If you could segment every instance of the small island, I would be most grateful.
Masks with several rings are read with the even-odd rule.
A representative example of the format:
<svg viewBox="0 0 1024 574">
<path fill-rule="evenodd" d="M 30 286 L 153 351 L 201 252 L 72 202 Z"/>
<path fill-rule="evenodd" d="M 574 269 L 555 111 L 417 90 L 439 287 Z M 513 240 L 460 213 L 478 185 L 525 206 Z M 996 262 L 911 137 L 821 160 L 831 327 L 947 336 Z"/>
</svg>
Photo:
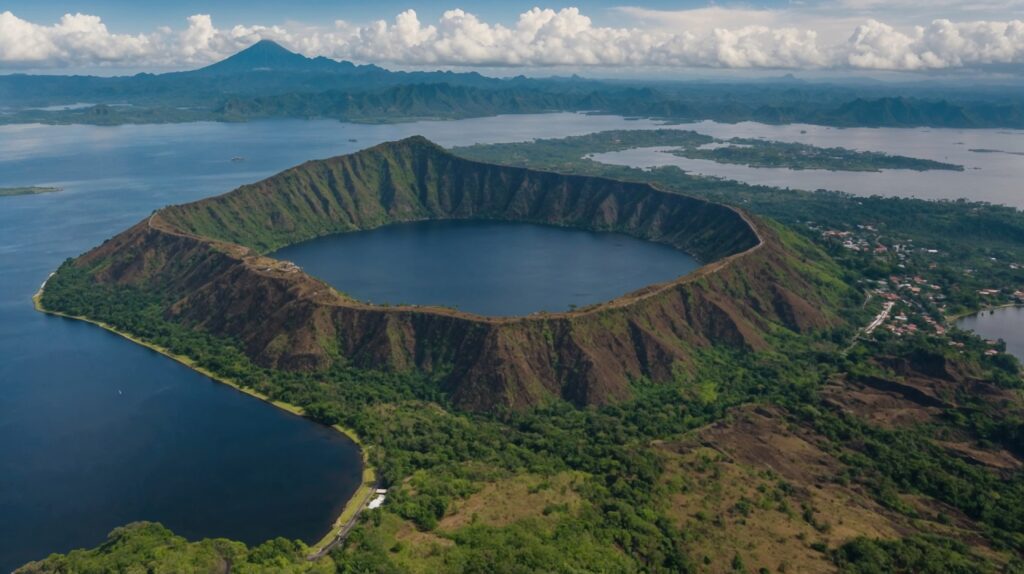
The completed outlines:
<svg viewBox="0 0 1024 574">
<path fill-rule="evenodd" d="M 62 191 L 62 188 L 56 187 L 26 186 L 24 187 L 0 187 L 0 197 L 24 195 L 32 195 L 57 192 Z"/>
<path fill-rule="evenodd" d="M 988 154 L 1004 154 L 1009 155 L 1024 156 L 1024 152 L 1018 152 L 995 149 L 985 148 L 971 148 L 967 150 L 973 153 Z"/>
<path fill-rule="evenodd" d="M 879 172 L 883 169 L 901 169 L 917 171 L 939 170 L 964 171 L 964 166 L 931 160 L 894 155 L 878 152 L 863 152 L 840 147 L 826 148 L 799 143 L 791 143 L 748 138 L 733 138 L 708 145 L 682 148 L 671 152 L 675 155 L 692 159 L 704 159 L 722 163 L 738 164 L 758 168 L 786 168 L 796 170 L 813 169 L 817 170 Z"/>
</svg>

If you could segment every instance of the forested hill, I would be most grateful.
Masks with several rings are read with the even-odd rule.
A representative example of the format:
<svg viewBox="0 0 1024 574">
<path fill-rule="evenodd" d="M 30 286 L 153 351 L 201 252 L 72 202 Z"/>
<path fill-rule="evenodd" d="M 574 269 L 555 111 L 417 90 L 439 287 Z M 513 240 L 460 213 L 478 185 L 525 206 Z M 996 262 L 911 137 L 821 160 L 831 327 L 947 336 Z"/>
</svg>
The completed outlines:
<svg viewBox="0 0 1024 574">
<path fill-rule="evenodd" d="M 808 123 L 839 126 L 938 127 L 975 128 L 1024 127 L 1024 98 L 1015 87 L 981 87 L 970 93 L 943 85 L 851 85 L 801 82 L 788 78 L 751 82 L 688 82 L 683 75 L 678 82 L 612 82 L 576 78 L 488 78 L 475 72 L 427 71 L 406 72 L 293 53 L 273 42 L 262 41 L 220 62 L 192 71 L 117 77 L 10 75 L 0 77 L 0 123 L 82 123 L 104 125 L 198 121 L 234 121 L 270 117 L 327 118 L 355 121 L 399 121 L 420 118 L 455 118 L 551 111 L 586 111 L 687 121 L 707 119 L 729 122 L 753 120 L 768 123 Z M 90 104 L 62 110 L 58 108 L 83 102 Z"/>
</svg>

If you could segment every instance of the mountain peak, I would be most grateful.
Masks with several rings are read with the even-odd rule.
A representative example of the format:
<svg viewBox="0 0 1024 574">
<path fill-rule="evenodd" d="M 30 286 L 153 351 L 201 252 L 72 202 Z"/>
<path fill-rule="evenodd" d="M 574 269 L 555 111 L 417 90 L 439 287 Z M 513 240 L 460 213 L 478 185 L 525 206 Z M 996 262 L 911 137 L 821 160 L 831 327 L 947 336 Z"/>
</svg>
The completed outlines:
<svg viewBox="0 0 1024 574">
<path fill-rule="evenodd" d="M 291 51 L 272 40 L 264 39 L 221 61 L 196 71 L 204 74 L 215 75 L 226 75 L 243 73 L 272 71 L 277 72 L 317 72 L 336 71 L 341 67 L 350 68 L 351 64 L 347 65 L 327 58 L 318 58 L 312 59 Z"/>
<path fill-rule="evenodd" d="M 256 54 L 263 55 L 270 55 L 274 54 L 285 55 L 297 55 L 272 40 L 266 39 L 262 39 L 251 45 L 240 52 L 236 56 L 244 54 L 252 55 Z"/>
</svg>

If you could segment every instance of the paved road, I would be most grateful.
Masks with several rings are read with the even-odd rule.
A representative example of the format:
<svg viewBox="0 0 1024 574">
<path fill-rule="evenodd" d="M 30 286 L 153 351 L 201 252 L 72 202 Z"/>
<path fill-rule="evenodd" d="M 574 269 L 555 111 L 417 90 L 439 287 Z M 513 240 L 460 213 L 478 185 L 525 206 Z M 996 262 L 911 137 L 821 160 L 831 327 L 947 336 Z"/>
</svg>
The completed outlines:
<svg viewBox="0 0 1024 574">
<path fill-rule="evenodd" d="M 887 319 L 895 303 L 892 301 L 888 301 L 883 306 L 882 310 L 875 318 L 864 330 L 864 334 L 870 334 Z"/>
<path fill-rule="evenodd" d="M 317 552 L 307 557 L 309 561 L 314 561 L 319 559 L 326 555 L 335 547 L 346 540 L 351 531 L 355 526 L 362 512 L 367 509 L 369 502 L 377 496 L 376 490 L 380 487 L 380 483 L 375 483 L 368 493 L 360 503 L 356 511 L 353 515 L 342 527 L 338 532 L 334 539 Z"/>
<path fill-rule="evenodd" d="M 887 301 L 878 315 L 865 327 L 859 331 L 851 340 L 849 345 L 844 349 L 843 353 L 848 353 L 856 344 L 862 335 L 869 335 L 881 325 L 889 316 L 893 307 L 895 306 L 895 302 L 891 301 Z"/>
</svg>

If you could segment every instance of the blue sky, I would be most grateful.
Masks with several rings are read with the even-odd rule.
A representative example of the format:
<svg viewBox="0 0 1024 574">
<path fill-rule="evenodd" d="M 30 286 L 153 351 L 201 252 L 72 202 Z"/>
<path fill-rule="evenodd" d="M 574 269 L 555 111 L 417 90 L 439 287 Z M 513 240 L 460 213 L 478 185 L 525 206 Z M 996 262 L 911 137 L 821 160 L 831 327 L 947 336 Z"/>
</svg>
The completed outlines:
<svg viewBox="0 0 1024 574">
<path fill-rule="evenodd" d="M 103 73 L 189 69 L 215 62 L 261 39 L 272 39 L 301 54 L 376 63 L 391 68 L 467 69 L 538 74 L 577 72 L 592 75 L 663 75 L 698 70 L 737 74 L 788 72 L 918 74 L 963 73 L 1020 75 L 1024 58 L 1024 0 L 752 0 L 745 2 L 709 2 L 705 0 L 603 0 L 558 4 L 513 1 L 474 3 L 445 0 L 355 2 L 348 0 L 228 0 L 210 3 L 197 0 L 151 3 L 123 0 L 8 0 L 0 6 L 0 71 L 30 71 Z"/>
</svg>

